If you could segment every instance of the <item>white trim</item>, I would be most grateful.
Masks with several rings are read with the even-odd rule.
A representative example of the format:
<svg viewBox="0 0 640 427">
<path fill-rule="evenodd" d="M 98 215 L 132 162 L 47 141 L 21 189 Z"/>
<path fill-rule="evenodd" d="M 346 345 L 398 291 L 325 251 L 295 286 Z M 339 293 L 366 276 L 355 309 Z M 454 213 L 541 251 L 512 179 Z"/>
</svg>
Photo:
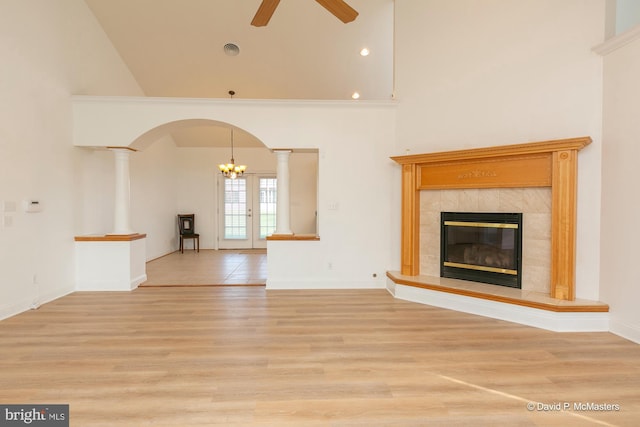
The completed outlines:
<svg viewBox="0 0 640 427">
<path fill-rule="evenodd" d="M 76 285 L 76 291 L 131 291 L 136 289 L 139 285 L 147 280 L 147 275 L 144 274 L 131 279 L 113 279 L 115 278 L 104 280 L 79 280 Z"/>
<path fill-rule="evenodd" d="M 640 39 L 640 25 L 638 25 L 627 31 L 613 37 L 607 40 L 603 43 L 599 45 L 592 48 L 592 51 L 602 56 L 604 56 L 632 42 L 637 39 Z"/>
<path fill-rule="evenodd" d="M 395 284 L 395 298 L 463 312 L 512 322 L 557 332 L 609 332 L 609 313 L 594 312 L 576 313 L 561 313 L 510 304 L 489 300 L 479 299 L 466 296 L 447 293 L 398 284 Z"/>
<path fill-rule="evenodd" d="M 341 289 L 347 290 L 356 289 L 385 289 L 385 283 L 381 281 L 350 281 L 346 282 L 343 280 L 293 280 L 289 279 L 285 280 L 279 280 L 267 279 L 266 284 L 266 290 L 294 290 Z"/>
<path fill-rule="evenodd" d="M 612 314 L 610 322 L 610 332 L 629 340 L 634 342 L 640 344 L 640 327 L 626 323 L 616 318 L 616 316 Z"/>
<path fill-rule="evenodd" d="M 312 106 L 339 106 L 343 107 L 347 106 L 362 107 L 396 107 L 399 103 L 394 100 L 312 100 L 286 99 L 239 99 L 235 98 L 232 100 L 225 98 L 190 98 L 156 97 L 102 96 L 80 95 L 72 95 L 71 99 L 74 104 L 95 103 L 101 104 L 110 103 L 139 103 L 177 105 L 224 105 L 237 104 L 264 106 L 270 106 L 281 105 L 297 107 Z"/>
<path fill-rule="evenodd" d="M 393 296 L 395 297 L 396 288 L 396 284 L 393 280 L 387 279 L 386 286 L 387 291 Z"/>
<path fill-rule="evenodd" d="M 56 289 L 41 295 L 39 295 L 33 299 L 28 298 L 11 305 L 0 306 L 0 320 L 3 320 L 30 310 L 38 309 L 42 305 L 75 292 L 74 289 Z"/>
</svg>

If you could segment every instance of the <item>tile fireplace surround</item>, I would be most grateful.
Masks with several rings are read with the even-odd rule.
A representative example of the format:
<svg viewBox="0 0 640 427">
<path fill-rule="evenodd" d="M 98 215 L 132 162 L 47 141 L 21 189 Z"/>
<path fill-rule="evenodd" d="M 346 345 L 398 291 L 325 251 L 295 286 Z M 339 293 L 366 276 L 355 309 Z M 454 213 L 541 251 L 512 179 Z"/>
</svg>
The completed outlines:
<svg viewBox="0 0 640 427">
<path fill-rule="evenodd" d="M 578 152 L 592 142 L 590 137 L 576 138 L 483 148 L 392 157 L 402 168 L 402 182 L 401 271 L 387 273 L 390 289 L 398 298 L 398 291 L 413 295 L 408 299 L 419 300 L 424 297 L 418 292 L 424 291 L 427 304 L 430 298 L 449 300 L 461 296 L 463 305 L 492 304 L 508 304 L 506 311 L 513 311 L 514 306 L 526 310 L 544 310 L 545 322 L 519 322 L 554 330 L 576 330 L 570 325 L 560 325 L 561 319 L 548 319 L 549 312 L 559 316 L 582 313 L 592 316 L 585 327 L 589 330 L 604 330 L 608 328 L 608 306 L 598 302 L 575 300 L 576 213 L 577 171 Z M 524 231 L 528 226 L 537 228 L 536 235 L 523 242 L 524 275 L 522 290 L 437 277 L 439 273 L 435 268 L 439 255 L 439 231 L 433 223 L 441 210 L 493 212 L 524 212 Z M 504 311 L 505 307 L 482 306 L 478 315 L 485 311 Z M 527 242 L 532 248 L 527 254 Z M 505 318 L 499 315 L 490 317 Z"/>
<path fill-rule="evenodd" d="M 440 268 L 441 212 L 523 213 L 522 237 L 523 256 L 522 263 L 522 289 L 550 294 L 551 243 L 551 193 L 550 188 L 499 188 L 494 189 L 426 190 L 421 191 L 420 222 L 420 273 L 431 276 L 439 276 Z"/>
</svg>

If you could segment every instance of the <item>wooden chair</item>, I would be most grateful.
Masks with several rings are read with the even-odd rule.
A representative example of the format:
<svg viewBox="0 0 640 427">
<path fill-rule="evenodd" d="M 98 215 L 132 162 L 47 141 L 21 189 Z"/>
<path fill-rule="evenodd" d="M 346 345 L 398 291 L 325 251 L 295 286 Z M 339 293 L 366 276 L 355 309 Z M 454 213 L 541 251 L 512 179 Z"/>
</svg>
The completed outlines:
<svg viewBox="0 0 640 427">
<path fill-rule="evenodd" d="M 196 251 L 199 252 L 199 234 L 195 233 L 195 214 L 178 214 L 179 238 L 180 239 L 179 244 L 181 253 L 184 253 L 184 240 L 190 239 L 194 239 L 194 250 L 198 250 Z"/>
</svg>

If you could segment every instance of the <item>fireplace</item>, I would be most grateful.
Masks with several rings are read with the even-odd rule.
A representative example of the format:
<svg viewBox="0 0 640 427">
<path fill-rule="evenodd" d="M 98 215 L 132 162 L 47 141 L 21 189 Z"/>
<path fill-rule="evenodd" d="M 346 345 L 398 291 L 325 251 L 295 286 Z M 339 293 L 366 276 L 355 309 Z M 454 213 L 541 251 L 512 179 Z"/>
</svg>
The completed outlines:
<svg viewBox="0 0 640 427">
<path fill-rule="evenodd" d="M 466 212 L 441 212 L 441 252 L 440 273 L 441 277 L 453 278 L 517 288 L 521 288 L 522 268 L 522 213 L 488 213 Z"/>
</svg>

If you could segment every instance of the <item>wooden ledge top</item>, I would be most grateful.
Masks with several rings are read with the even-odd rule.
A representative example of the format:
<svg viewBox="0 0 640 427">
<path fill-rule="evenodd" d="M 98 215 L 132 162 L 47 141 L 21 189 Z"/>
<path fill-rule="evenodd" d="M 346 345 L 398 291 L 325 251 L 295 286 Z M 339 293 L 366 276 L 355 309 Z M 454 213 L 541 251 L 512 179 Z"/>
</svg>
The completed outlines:
<svg viewBox="0 0 640 427">
<path fill-rule="evenodd" d="M 76 236 L 74 238 L 75 241 L 131 241 L 146 238 L 146 234 L 135 233 L 127 235 L 98 235 Z"/>
<path fill-rule="evenodd" d="M 571 301 L 556 299 L 538 292 L 466 281 L 424 275 L 412 276 L 403 275 L 396 271 L 388 271 L 386 274 L 394 283 L 436 291 L 511 304 L 555 312 L 609 312 L 609 306 L 603 302 L 584 300 L 577 300 Z"/>
<path fill-rule="evenodd" d="M 465 149 L 450 151 L 411 155 L 395 156 L 390 158 L 400 164 L 423 164 L 447 161 L 455 161 L 496 157 L 532 155 L 568 150 L 580 150 L 592 142 L 590 137 L 587 136 L 583 137 L 543 141 L 537 142 L 477 148 Z"/>
<path fill-rule="evenodd" d="M 274 234 L 266 237 L 267 241 L 320 241 L 320 236 L 313 234 Z"/>
</svg>

